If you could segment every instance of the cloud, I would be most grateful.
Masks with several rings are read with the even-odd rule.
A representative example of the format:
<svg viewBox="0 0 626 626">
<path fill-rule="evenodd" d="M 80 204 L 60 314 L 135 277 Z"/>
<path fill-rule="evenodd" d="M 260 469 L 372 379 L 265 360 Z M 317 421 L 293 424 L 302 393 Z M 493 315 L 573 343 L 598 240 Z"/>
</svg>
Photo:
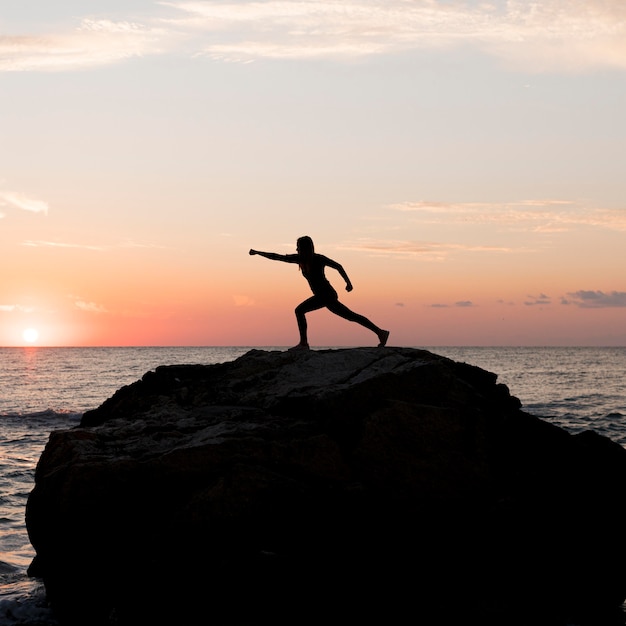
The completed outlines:
<svg viewBox="0 0 626 626">
<path fill-rule="evenodd" d="M 524 305 L 529 306 L 534 306 L 549 305 L 552 303 L 550 297 L 542 293 L 538 296 L 530 295 L 526 297 L 529 299 L 524 302 Z"/>
<path fill-rule="evenodd" d="M 602 291 L 584 290 L 566 294 L 570 299 L 562 299 L 563 304 L 568 304 L 572 303 L 582 308 L 601 308 L 626 307 L 626 292 L 612 291 L 606 294 Z"/>
<path fill-rule="evenodd" d="M 142 250 L 149 249 L 168 249 L 167 247 L 154 243 L 142 243 L 131 240 L 127 240 L 115 245 L 97 245 L 68 242 L 60 242 L 40 240 L 26 240 L 22 242 L 22 246 L 33 247 L 45 247 L 99 251 L 105 251 L 113 249 L 138 249 Z"/>
<path fill-rule="evenodd" d="M 418 257 L 422 260 L 438 262 L 446 260 L 451 253 L 458 251 L 482 253 L 509 252 L 508 248 L 497 246 L 466 245 L 462 244 L 429 242 L 385 240 L 361 239 L 354 242 L 347 243 L 337 246 L 343 250 L 350 250 L 366 252 L 379 256 Z"/>
<path fill-rule="evenodd" d="M 379 215 L 379 221 L 388 219 L 393 211 L 389 238 L 361 238 L 338 245 L 339 249 L 360 251 L 379 257 L 413 258 L 425 262 L 442 262 L 470 254 L 475 255 L 533 254 L 547 245 L 553 246 L 556 236 L 548 238 L 548 234 L 575 232 L 590 237 L 599 229 L 621 233 L 626 232 L 626 209 L 608 209 L 585 205 L 573 200 L 548 198 L 505 202 L 463 202 L 409 201 L 387 205 L 387 214 Z M 410 237 L 413 232 L 441 240 L 394 239 L 395 233 L 402 230 L 404 237 Z M 544 304 L 531 299 L 530 304 Z M 398 213 L 403 216 L 398 225 Z"/>
<path fill-rule="evenodd" d="M 106 313 L 107 309 L 103 306 L 93 302 L 89 302 L 82 300 L 76 300 L 74 303 L 77 308 L 85 312 L 94 313 Z"/>
<path fill-rule="evenodd" d="M 211 58 L 244 61 L 262 58 L 301 58 L 352 57 L 396 53 L 407 50 L 446 49 L 471 46 L 526 71 L 579 71 L 595 67 L 626 67 L 626 6 L 618 1 L 594 0 L 544 0 L 540 3 L 517 0 L 510 0 L 503 5 L 484 2 L 474 4 L 439 0 L 418 1 L 396 0 L 326 0 L 226 2 L 183 1 L 161 3 L 185 14 L 168 21 L 173 25 L 211 35 L 211 40 L 203 46 L 203 52 Z"/>
<path fill-rule="evenodd" d="M 126 21 L 119 21 L 84 19 L 78 28 L 63 34 L 28 36 L 0 36 L 0 71 L 43 71 L 76 70 L 105 65 L 136 57 L 162 53 L 172 44 L 168 41 L 174 36 L 157 26 L 148 26 Z"/>
<path fill-rule="evenodd" d="M 71 243 L 57 242 L 37 240 L 25 240 L 22 244 L 23 246 L 32 247 L 50 247 L 59 248 L 80 249 L 97 251 L 101 251 L 107 249 L 103 247 L 91 245 Z"/>
<path fill-rule="evenodd" d="M 7 206 L 31 212 L 47 214 L 49 209 L 48 203 L 31 197 L 19 192 L 7 191 L 0 190 L 0 206 Z"/>
<path fill-rule="evenodd" d="M 470 47 L 497 58 L 514 68 L 529 72 L 579 72 L 596 68 L 626 68 L 626 4 L 618 0 L 561 0 L 489 2 L 450 2 L 446 0 L 253 0 L 221 1 L 181 0 L 154 4 L 153 13 L 144 14 L 140 24 L 137 19 L 83 19 L 79 27 L 63 34 L 8 36 L 0 37 L 0 71 L 73 70 L 123 61 L 130 58 L 169 52 L 205 55 L 211 59 L 244 62 L 260 59 L 346 59 L 411 51 L 442 50 Z"/>
<path fill-rule="evenodd" d="M 0 306 L 0 312 L 10 312 L 17 311 L 25 313 L 31 313 L 35 310 L 34 307 L 21 305 L 17 304 L 4 304 Z"/>
<path fill-rule="evenodd" d="M 470 308 L 475 306 L 473 302 L 468 300 L 460 301 L 455 302 L 453 306 L 459 308 Z M 429 304 L 430 308 L 450 308 L 451 305 L 443 303 L 435 303 L 430 305 Z"/>
<path fill-rule="evenodd" d="M 424 224 L 472 224 L 485 225 L 489 224 L 513 230 L 522 230 L 539 233 L 564 232 L 581 227 L 599 228 L 621 232 L 626 232 L 626 209 L 609 209 L 585 206 L 572 200 L 546 199 L 496 203 L 453 203 L 421 201 L 397 203 L 388 206 L 389 210 L 411 213 L 413 218 Z"/>
</svg>

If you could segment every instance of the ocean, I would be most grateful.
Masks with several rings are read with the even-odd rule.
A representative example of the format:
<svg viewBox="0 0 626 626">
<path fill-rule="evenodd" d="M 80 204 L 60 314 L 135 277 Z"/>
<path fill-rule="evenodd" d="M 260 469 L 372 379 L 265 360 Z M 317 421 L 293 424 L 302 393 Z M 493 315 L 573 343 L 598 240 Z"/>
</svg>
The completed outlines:
<svg viewBox="0 0 626 626">
<path fill-rule="evenodd" d="M 27 535 L 24 519 L 25 505 L 33 484 L 35 467 L 51 431 L 76 426 L 85 411 L 97 407 L 118 389 L 137 380 L 160 365 L 181 364 L 208 364 L 234 360 L 253 347 L 231 347 L 49 348 L 27 347 L 23 348 L 0 348 L 2 367 L 0 371 L 0 626 L 53 626 L 57 623 L 46 604 L 44 590 L 38 582 L 29 578 L 26 572 L 34 554 Z M 524 410 L 556 424 L 573 433 L 591 429 L 626 447 L 626 347 L 584 348 L 555 347 L 421 347 L 437 354 L 474 365 L 498 374 L 498 382 L 506 384 L 513 395 L 521 400 Z M 281 347 L 263 347 L 267 350 L 285 350 Z"/>
</svg>

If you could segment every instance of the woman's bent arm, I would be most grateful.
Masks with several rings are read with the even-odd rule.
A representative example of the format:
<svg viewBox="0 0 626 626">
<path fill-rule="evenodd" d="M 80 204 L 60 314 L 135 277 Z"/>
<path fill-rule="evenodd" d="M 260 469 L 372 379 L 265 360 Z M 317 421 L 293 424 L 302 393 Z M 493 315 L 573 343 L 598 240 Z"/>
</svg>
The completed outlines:
<svg viewBox="0 0 626 626">
<path fill-rule="evenodd" d="M 346 283 L 346 291 L 350 292 L 353 288 L 352 284 L 347 274 L 342 265 L 331 259 L 327 259 L 327 265 L 337 270 L 342 277 Z"/>
</svg>

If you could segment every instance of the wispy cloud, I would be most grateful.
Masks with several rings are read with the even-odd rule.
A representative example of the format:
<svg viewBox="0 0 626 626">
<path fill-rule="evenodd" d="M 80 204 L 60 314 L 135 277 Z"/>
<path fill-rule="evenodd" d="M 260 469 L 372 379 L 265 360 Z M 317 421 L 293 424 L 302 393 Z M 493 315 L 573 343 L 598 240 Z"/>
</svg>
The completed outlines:
<svg viewBox="0 0 626 626">
<path fill-rule="evenodd" d="M 66 33 L 32 36 L 8 36 L 0 37 L 0 71 L 44 71 L 77 70 L 114 63 L 134 57 L 161 53 L 171 46 L 171 39 L 175 33 L 169 33 L 157 25 L 143 25 L 134 22 L 84 19 L 77 28 Z"/>
<path fill-rule="evenodd" d="M 78 299 L 74 301 L 75 306 L 82 311 L 90 313 L 106 313 L 107 309 L 102 305 L 96 303 Z"/>
<path fill-rule="evenodd" d="M 37 240 L 26 240 L 22 242 L 22 246 L 33 247 L 45 247 L 65 249 L 75 249 L 97 251 L 105 251 L 115 249 L 167 249 L 167 247 L 154 243 L 146 243 L 130 240 L 126 240 L 118 244 L 106 245 L 82 244 L 83 243 Z"/>
<path fill-rule="evenodd" d="M 34 198 L 26 194 L 19 192 L 0 190 L 0 206 L 14 208 L 31 212 L 47 214 L 49 209 L 49 206 L 47 202 Z"/>
<path fill-rule="evenodd" d="M 600 0 L 545 0 L 541 3 L 511 0 L 505 3 L 451 3 L 440 0 L 417 1 L 395 0 L 318 0 L 251 2 L 183 1 L 161 3 L 185 13 L 181 17 L 170 21 L 177 26 L 212 34 L 211 40 L 202 50 L 212 58 L 244 61 L 259 58 L 297 58 L 358 56 L 393 53 L 411 49 L 449 48 L 470 45 L 524 69 L 533 71 L 552 70 L 580 71 L 590 67 L 607 66 L 626 67 L 626 7 L 623 3 Z"/>
<path fill-rule="evenodd" d="M 491 253 L 495 252 L 502 253 L 510 252 L 509 248 L 496 246 L 466 245 L 462 244 L 393 240 L 360 239 L 353 242 L 349 242 L 339 245 L 338 249 L 360 251 L 382 256 L 419 257 L 423 260 L 434 261 L 445 261 L 451 253 L 457 251 L 481 253 Z"/>
<path fill-rule="evenodd" d="M 552 302 L 551 297 L 542 293 L 537 296 L 532 295 L 528 295 L 526 300 L 524 301 L 524 305 L 529 306 L 539 306 L 550 305 Z"/>
<path fill-rule="evenodd" d="M 460 308 L 471 308 L 475 306 L 474 302 L 467 300 L 458 301 L 451 305 L 444 303 L 435 303 L 428 306 L 431 308 L 449 308 L 453 307 Z"/>
<path fill-rule="evenodd" d="M 441 262 L 471 254 L 497 255 L 510 254 L 534 254 L 548 246 L 553 247 L 556 235 L 571 232 L 592 236 L 587 230 L 603 229 L 607 231 L 626 232 L 626 209 L 608 209 L 588 206 L 574 201 L 561 199 L 538 199 L 510 202 L 459 202 L 453 203 L 433 201 L 404 202 L 388 205 L 384 214 L 378 214 L 376 222 L 377 237 L 356 239 L 339 244 L 338 249 L 361 251 L 373 256 L 404 258 L 415 258 L 425 262 Z M 389 237 L 381 237 L 381 222 L 393 215 L 388 227 Z M 526 304 L 545 304 L 542 298 L 531 298 Z M 420 240 L 410 238 L 413 233 L 432 238 Z M 396 233 L 401 230 L 405 239 L 398 239 Z"/>
<path fill-rule="evenodd" d="M 0 312 L 12 312 L 16 311 L 24 313 L 30 313 L 34 311 L 34 307 L 17 304 L 0 304 Z"/>
<path fill-rule="evenodd" d="M 562 304 L 573 304 L 583 308 L 603 308 L 626 307 L 626 292 L 613 291 L 606 293 L 599 290 L 579 290 L 579 291 L 567 294 L 567 298 L 562 299 Z"/>
<path fill-rule="evenodd" d="M 549 199 L 499 203 L 459 203 L 427 202 L 423 201 L 398 203 L 388 206 L 392 210 L 411 213 L 421 223 L 440 224 L 491 224 L 514 230 L 525 230 L 535 232 L 563 232 L 578 227 L 594 227 L 623 232 L 626 231 L 626 209 L 610 209 L 590 207 L 568 200 Z"/>
<path fill-rule="evenodd" d="M 57 248 L 80 249 L 86 250 L 101 251 L 107 248 L 100 246 L 64 242 L 60 242 L 37 240 L 25 240 L 22 244 L 23 246 L 32 247 L 48 247 Z"/>
<path fill-rule="evenodd" d="M 134 57 L 170 52 L 205 55 L 213 59 L 246 62 L 261 59 L 351 58 L 411 51 L 472 47 L 525 71 L 579 71 L 600 67 L 626 68 L 626 5 L 618 0 L 561 0 L 489 2 L 450 2 L 446 0 L 253 0 L 223 1 L 182 0 L 155 4 L 153 13 L 130 19 L 83 19 L 78 28 L 60 34 L 0 37 L 0 71 L 49 70 L 72 70 L 118 62 Z"/>
</svg>

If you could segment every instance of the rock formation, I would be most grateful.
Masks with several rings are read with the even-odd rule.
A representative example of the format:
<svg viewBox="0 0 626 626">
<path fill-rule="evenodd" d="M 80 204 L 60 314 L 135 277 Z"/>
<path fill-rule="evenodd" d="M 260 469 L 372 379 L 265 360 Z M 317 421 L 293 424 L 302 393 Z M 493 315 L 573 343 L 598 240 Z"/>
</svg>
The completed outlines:
<svg viewBox="0 0 626 626">
<path fill-rule="evenodd" d="M 214 365 L 163 366 L 117 392 L 97 409 L 84 414 L 80 427 L 52 433 L 38 465 L 27 509 L 27 528 L 37 555 L 29 572 L 44 581 L 50 601 L 63 625 L 207 625 L 407 623 L 450 624 L 464 620 L 498 624 L 549 623 L 618 611 L 626 595 L 623 534 L 626 527 L 626 450 L 589 430 L 576 436 L 525 412 L 495 374 L 421 350 L 400 348 L 291 352 L 251 351 L 233 362 Z"/>
</svg>

